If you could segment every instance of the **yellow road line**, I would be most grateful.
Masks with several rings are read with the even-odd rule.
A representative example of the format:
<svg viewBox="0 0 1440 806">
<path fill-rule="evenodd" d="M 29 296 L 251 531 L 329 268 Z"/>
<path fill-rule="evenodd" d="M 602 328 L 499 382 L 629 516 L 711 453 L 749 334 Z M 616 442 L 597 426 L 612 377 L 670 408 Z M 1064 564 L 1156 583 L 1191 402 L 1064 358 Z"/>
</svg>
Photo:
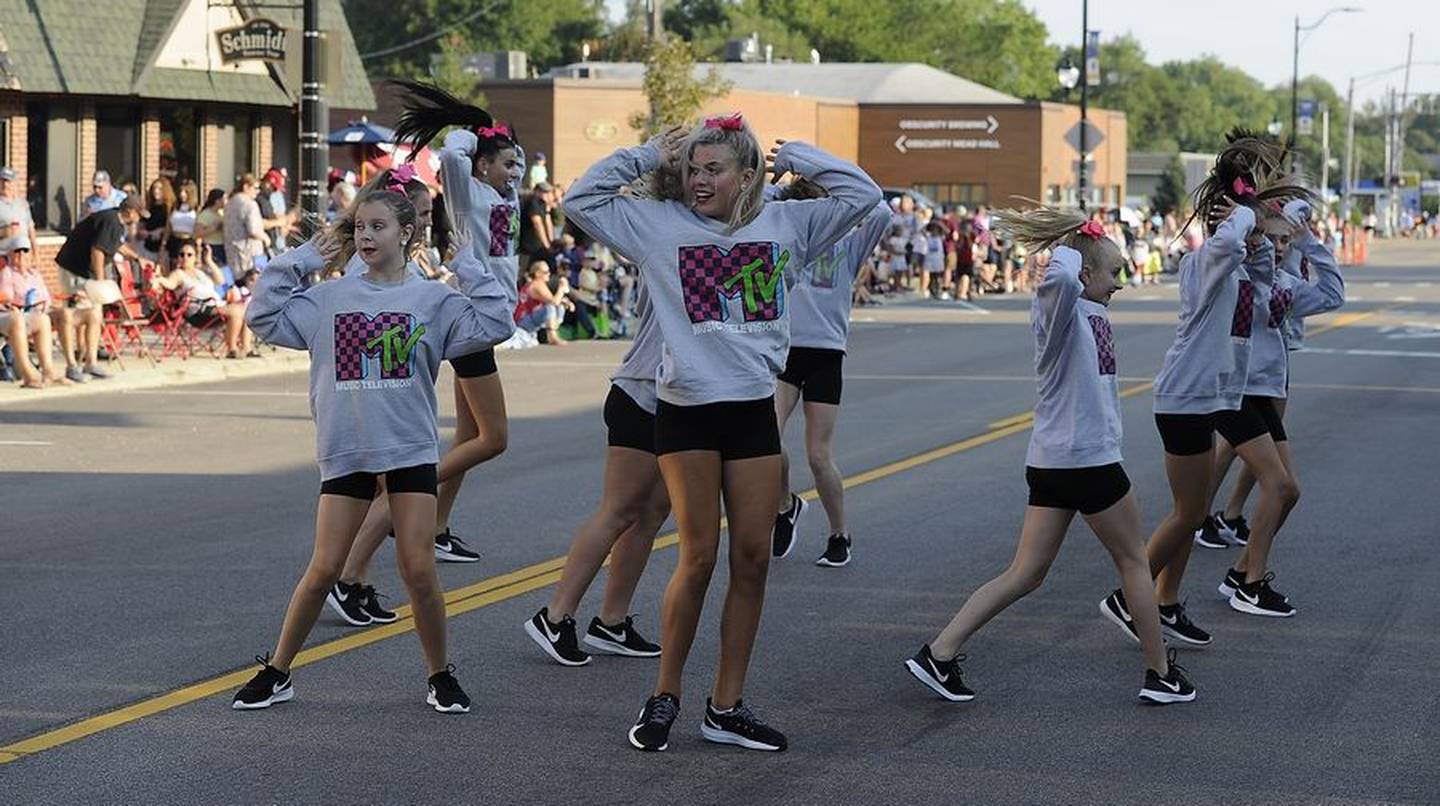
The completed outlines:
<svg viewBox="0 0 1440 806">
<path fill-rule="evenodd" d="M 1 765 L 242 686 L 254 672 L 247 667 L 159 695 L 0 747 Z M 447 619 L 557 583 L 566 557 L 557 557 L 446 592 Z M 1033 426 L 1033 411 L 993 422 L 984 433 L 881 466 L 844 479 L 843 486 L 848 489 L 891 476 L 1027 431 Z M 394 623 L 357 631 L 299 652 L 291 668 L 298 668 L 414 630 L 410 607 L 406 604 L 395 611 L 401 618 Z M 1383 312 L 1384 308 L 1365 313 L 1347 314 L 1322 327 L 1312 330 L 1310 336 L 1343 327 Z M 678 545 L 678 533 L 673 531 L 657 537 L 653 552 Z M 1154 383 L 1148 382 L 1121 389 L 1120 397 L 1128 397 L 1148 391 Z M 799 494 L 808 501 L 818 499 L 817 490 L 811 489 Z"/>
</svg>

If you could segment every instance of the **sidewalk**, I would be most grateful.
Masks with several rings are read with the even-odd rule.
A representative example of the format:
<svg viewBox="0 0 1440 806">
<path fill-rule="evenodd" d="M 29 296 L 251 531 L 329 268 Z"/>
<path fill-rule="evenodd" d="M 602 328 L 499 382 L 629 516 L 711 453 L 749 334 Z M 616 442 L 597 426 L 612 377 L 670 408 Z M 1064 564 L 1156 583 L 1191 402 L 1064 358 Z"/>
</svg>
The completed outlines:
<svg viewBox="0 0 1440 806">
<path fill-rule="evenodd" d="M 152 367 L 142 358 L 129 353 L 124 355 L 125 368 L 121 369 L 114 361 L 104 367 L 112 374 L 109 379 L 62 386 L 53 384 L 38 390 L 21 388 L 18 384 L 0 384 L 0 406 L 95 394 L 264 376 L 303 370 L 308 367 L 308 354 L 302 351 L 261 347 L 263 358 L 222 359 L 205 356 L 193 356 L 184 360 L 171 356 Z"/>
</svg>

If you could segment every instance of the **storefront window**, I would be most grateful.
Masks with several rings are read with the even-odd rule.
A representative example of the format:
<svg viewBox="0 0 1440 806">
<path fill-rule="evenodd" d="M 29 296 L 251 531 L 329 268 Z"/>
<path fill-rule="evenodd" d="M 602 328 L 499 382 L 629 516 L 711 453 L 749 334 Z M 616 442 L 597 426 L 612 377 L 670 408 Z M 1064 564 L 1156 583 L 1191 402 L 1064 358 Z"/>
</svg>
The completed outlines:
<svg viewBox="0 0 1440 806">
<path fill-rule="evenodd" d="M 198 139 L 199 131 L 196 108 L 191 107 L 176 107 L 161 110 L 159 118 L 160 128 L 160 174 L 175 183 L 198 180 Z"/>
<path fill-rule="evenodd" d="M 137 105 L 123 106 L 98 106 L 96 110 L 97 128 L 96 167 L 109 173 L 117 186 L 130 182 L 140 183 L 140 152 L 139 143 L 140 123 Z"/>
<path fill-rule="evenodd" d="M 28 132 L 27 152 L 29 156 L 27 195 L 36 227 L 67 232 L 73 227 L 79 203 L 89 191 L 81 192 L 77 182 L 78 130 L 79 112 L 74 106 L 57 103 L 34 103 L 27 106 Z"/>
<path fill-rule="evenodd" d="M 217 130 L 217 180 L 219 185 L 227 189 L 234 187 L 240 174 L 255 172 L 254 160 L 253 135 L 254 128 L 251 116 L 247 113 L 219 113 L 213 117 Z"/>
</svg>

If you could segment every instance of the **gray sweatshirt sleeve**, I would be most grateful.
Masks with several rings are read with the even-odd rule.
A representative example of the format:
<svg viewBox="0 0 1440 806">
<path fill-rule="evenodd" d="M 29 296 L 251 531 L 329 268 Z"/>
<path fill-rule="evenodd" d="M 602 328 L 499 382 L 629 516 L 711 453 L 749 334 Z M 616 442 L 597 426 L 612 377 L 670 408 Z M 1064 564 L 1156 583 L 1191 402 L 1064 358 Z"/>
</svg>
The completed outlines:
<svg viewBox="0 0 1440 806">
<path fill-rule="evenodd" d="M 484 238 L 488 247 L 489 232 L 488 225 L 488 211 L 481 198 L 479 182 L 473 175 L 473 160 L 478 148 L 478 138 L 472 131 L 457 129 L 447 135 L 440 153 L 440 175 L 446 196 L 447 213 L 460 242 L 469 242 L 477 238 Z M 479 218 L 483 214 L 487 219 Z"/>
<path fill-rule="evenodd" d="M 867 261 L 890 227 L 891 211 L 888 204 L 883 201 L 877 203 L 861 224 L 859 229 L 847 236 L 852 239 L 851 245 L 855 248 L 851 253 L 854 259 L 852 260 L 850 281 L 853 282 L 861 267 Z"/>
<path fill-rule="evenodd" d="M 1294 285 L 1290 316 L 1296 319 L 1336 310 L 1345 303 L 1344 282 L 1334 255 L 1308 231 L 1295 241 L 1292 253 L 1299 252 L 1308 257 L 1317 277 L 1314 284 L 1302 279 Z"/>
<path fill-rule="evenodd" d="M 1255 225 L 1255 213 L 1247 207 L 1237 206 L 1228 217 L 1202 245 L 1197 256 L 1202 274 L 1203 299 L 1210 299 L 1223 281 L 1244 263 L 1246 253 L 1245 240 Z"/>
<path fill-rule="evenodd" d="M 451 265 L 461 292 L 446 299 L 446 307 L 451 313 L 444 358 L 449 359 L 484 350 L 511 337 L 515 330 L 512 305 L 501 283 L 491 272 L 476 252 L 477 244 L 472 243 L 457 253 Z"/>
<path fill-rule="evenodd" d="M 1084 288 L 1079 276 L 1082 264 L 1081 255 L 1075 250 L 1061 245 L 1053 251 L 1050 264 L 1040 286 L 1036 289 L 1032 312 L 1032 322 L 1037 338 L 1036 370 L 1038 375 L 1043 375 L 1064 354 L 1066 338 L 1075 320 L 1076 303 Z"/>
<path fill-rule="evenodd" d="M 312 244 L 306 243 L 275 258 L 260 275 L 246 312 L 247 323 L 260 339 L 276 345 L 296 349 L 308 349 L 320 324 L 319 308 L 303 286 L 303 275 L 324 267 L 324 260 Z"/>
<path fill-rule="evenodd" d="M 806 178 L 824 188 L 829 194 L 829 198 L 794 203 L 807 252 L 799 258 L 796 268 L 808 265 L 815 256 L 827 253 L 836 242 L 862 221 L 883 198 L 881 190 L 868 175 L 856 165 L 834 157 L 814 146 L 803 142 L 791 141 L 782 146 L 776 156 L 774 167 L 776 173 L 789 172 Z"/>
<path fill-rule="evenodd" d="M 621 189 L 659 165 L 661 156 L 657 148 L 647 143 L 642 146 L 620 149 L 593 165 L 568 191 L 562 206 L 567 217 L 576 221 L 584 231 L 599 239 L 640 266 L 644 264 L 646 220 L 653 222 L 657 219 L 644 213 L 646 207 L 670 204 L 666 202 L 638 199 L 621 195 Z"/>
<path fill-rule="evenodd" d="M 1259 250 L 1252 255 L 1246 255 L 1243 264 L 1251 282 L 1262 286 L 1269 287 L 1274 286 L 1276 266 L 1274 246 L 1267 237 L 1262 242 Z"/>
</svg>

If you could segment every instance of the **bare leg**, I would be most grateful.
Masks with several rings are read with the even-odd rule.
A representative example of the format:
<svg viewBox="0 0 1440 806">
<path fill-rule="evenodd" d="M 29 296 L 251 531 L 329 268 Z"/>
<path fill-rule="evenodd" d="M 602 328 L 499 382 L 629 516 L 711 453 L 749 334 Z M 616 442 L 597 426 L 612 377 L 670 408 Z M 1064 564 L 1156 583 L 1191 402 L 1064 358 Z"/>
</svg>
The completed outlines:
<svg viewBox="0 0 1440 806">
<path fill-rule="evenodd" d="M 1160 604 L 1167 605 L 1178 603 L 1180 585 L 1193 550 L 1193 540 L 1180 545 L 1171 559 L 1156 575 L 1156 595 Z M 1208 516 L 1214 500 L 1233 461 L 1235 455 L 1233 449 L 1225 440 L 1221 439 L 1216 441 L 1212 454 L 1213 464 L 1211 476 L 1210 493 L 1205 502 L 1204 513 L 1199 521 L 1202 525 Z"/>
<path fill-rule="evenodd" d="M 355 584 L 367 580 L 370 565 L 381 544 L 385 541 L 391 530 L 391 515 L 388 495 L 382 494 L 372 501 L 347 558 L 340 578 L 348 584 Z"/>
<path fill-rule="evenodd" d="M 1188 456 L 1165 454 L 1165 467 L 1172 494 L 1173 504 L 1172 512 L 1157 526 L 1148 543 L 1147 550 L 1152 577 L 1158 577 L 1162 570 L 1172 563 L 1177 564 L 1167 585 L 1168 590 L 1178 591 L 1195 530 L 1203 523 L 1210 499 L 1214 457 L 1213 450 Z M 1179 600 L 1160 595 L 1159 605 L 1172 604 Z"/>
<path fill-rule="evenodd" d="M 10 344 L 15 360 L 16 370 L 24 386 L 36 388 L 43 386 L 44 380 L 42 376 L 36 373 L 29 360 L 29 345 L 26 330 L 26 319 L 23 313 L 16 311 L 12 311 L 9 316 L 9 325 L 7 329 L 7 339 Z"/>
<path fill-rule="evenodd" d="M 603 490 L 599 507 L 576 531 L 560 579 L 548 603 L 548 613 L 552 621 L 574 615 L 584 594 L 612 549 L 621 554 L 619 543 L 653 542 L 654 531 L 646 541 L 643 535 L 632 540 L 636 528 L 649 518 L 648 506 L 657 489 L 663 496 L 664 488 L 654 454 L 628 448 L 608 447 Z M 648 555 L 648 547 L 638 570 L 642 572 Z M 617 570 L 612 563 L 611 578 L 616 576 Z M 621 606 L 628 606 L 628 595 Z M 635 569 L 626 567 L 627 573 Z"/>
<path fill-rule="evenodd" d="M 832 445 L 835 427 L 841 407 L 834 404 L 806 402 L 804 408 L 806 427 L 807 457 L 821 502 L 826 512 L 832 534 L 845 532 L 843 480 L 834 460 Z"/>
<path fill-rule="evenodd" d="M 672 503 L 680 536 L 678 564 L 665 592 L 662 608 L 662 643 L 664 647 L 655 692 L 681 696 L 683 671 L 694 637 L 718 551 L 722 465 L 719 452 L 694 450 L 667 454 L 657 459 Z M 766 514 L 773 525 L 773 514 Z M 779 490 L 777 480 L 772 490 Z"/>
<path fill-rule="evenodd" d="M 636 521 L 616 543 L 612 550 L 607 582 L 599 615 L 604 624 L 613 625 L 623 621 L 629 613 L 635 590 L 652 554 L 656 535 L 670 513 L 669 499 L 663 484 L 659 482 L 658 472 L 656 482 L 652 488 L 651 497 L 640 520 Z"/>
<path fill-rule="evenodd" d="M 341 568 L 370 502 L 341 495 L 321 494 L 317 508 L 315 546 L 308 566 L 294 591 L 286 612 L 280 636 L 272 655 L 271 664 L 276 668 L 287 672 L 313 626 L 332 586 L 339 577 Z"/>
<path fill-rule="evenodd" d="M 103 312 L 99 306 L 94 305 L 86 309 L 77 309 L 77 314 L 81 320 L 83 356 L 84 368 L 88 370 L 98 365 L 98 356 L 103 326 Z"/>
<path fill-rule="evenodd" d="M 76 327 L 71 309 L 64 307 L 54 307 L 49 312 L 53 330 L 58 331 L 61 348 L 67 369 L 73 367 L 78 367 L 76 356 Z"/>
<path fill-rule="evenodd" d="M 932 655 L 939 660 L 953 659 L 970 637 L 1003 610 L 1040 586 L 1060 548 L 1075 511 L 1041 507 L 1027 507 L 1020 536 L 1012 562 L 1007 569 L 975 590 L 945 628 L 930 643 Z"/>
<path fill-rule="evenodd" d="M 53 358 L 54 343 L 52 337 L 51 321 L 48 315 L 36 313 L 26 318 L 31 318 L 34 325 L 33 335 L 35 350 L 42 376 L 49 381 L 59 381 L 68 383 L 62 372 L 57 371 Z"/>
<path fill-rule="evenodd" d="M 1236 447 L 1236 451 L 1256 476 L 1261 491 L 1251 524 L 1249 542 L 1237 562 L 1237 570 L 1244 569 L 1247 583 L 1253 583 L 1263 578 L 1274 537 L 1299 499 L 1300 492 L 1298 484 L 1291 474 L 1288 443 L 1277 443 L 1267 434 Z"/>
<path fill-rule="evenodd" d="M 772 545 L 771 536 L 778 503 L 780 458 L 776 455 L 724 462 L 724 506 L 729 520 L 729 582 L 721 624 L 721 645 L 719 669 L 713 693 L 715 707 L 721 710 L 730 709 L 742 697 L 744 684 L 762 612 Z"/>
<path fill-rule="evenodd" d="M 437 497 L 437 533 L 448 528 L 451 513 L 466 471 L 503 453 L 508 445 L 508 421 L 502 384 L 498 372 L 484 377 L 455 379 L 455 388 L 457 425 L 454 446 L 442 459 L 437 469 L 440 485 Z"/>
<path fill-rule="evenodd" d="M 1223 513 L 1226 520 L 1233 520 L 1243 515 L 1245 503 L 1255 486 L 1256 482 L 1255 474 L 1243 462 Z M 1274 404 L 1279 414 L 1283 419 L 1288 401 L 1284 399 L 1277 399 Z"/>
<path fill-rule="evenodd" d="M 777 381 L 774 398 L 777 420 L 778 430 L 782 440 L 781 465 L 781 481 L 779 502 L 777 512 L 785 512 L 790 505 L 791 489 L 789 483 L 789 460 L 783 444 L 783 438 L 789 419 L 800 400 L 801 392 L 796 386 L 784 381 Z"/>
<path fill-rule="evenodd" d="M 1146 665 L 1162 676 L 1168 674 L 1169 668 L 1161 632 L 1158 608 L 1145 554 L 1138 503 L 1133 489 L 1118 502 L 1100 513 L 1083 517 L 1110 555 L 1120 575 L 1122 590 L 1142 647 Z"/>
<path fill-rule="evenodd" d="M 434 674 L 445 669 L 448 662 L 446 642 L 445 605 L 435 566 L 433 535 L 435 519 L 435 497 L 426 493 L 390 493 L 389 498 L 395 526 L 397 564 L 409 595 L 417 632 L 429 673 Z"/>
</svg>

